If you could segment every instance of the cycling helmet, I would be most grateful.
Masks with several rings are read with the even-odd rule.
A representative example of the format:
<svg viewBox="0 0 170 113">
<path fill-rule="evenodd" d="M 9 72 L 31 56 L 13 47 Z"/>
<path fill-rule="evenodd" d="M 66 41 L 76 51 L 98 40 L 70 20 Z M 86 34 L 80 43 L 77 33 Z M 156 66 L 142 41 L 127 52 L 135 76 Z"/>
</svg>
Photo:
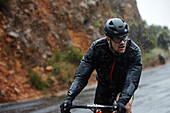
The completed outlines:
<svg viewBox="0 0 170 113">
<path fill-rule="evenodd" d="M 104 27 L 104 31 L 106 35 L 107 36 L 112 39 L 116 36 L 119 36 L 124 35 L 129 33 L 129 27 L 127 23 L 121 19 L 117 18 L 113 18 L 109 19 L 106 23 Z"/>
</svg>

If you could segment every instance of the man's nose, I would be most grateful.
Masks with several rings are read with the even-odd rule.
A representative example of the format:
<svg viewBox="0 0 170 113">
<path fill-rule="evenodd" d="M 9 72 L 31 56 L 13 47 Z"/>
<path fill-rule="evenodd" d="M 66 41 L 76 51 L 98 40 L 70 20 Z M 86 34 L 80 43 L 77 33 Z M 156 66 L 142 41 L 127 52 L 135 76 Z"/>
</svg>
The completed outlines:
<svg viewBox="0 0 170 113">
<path fill-rule="evenodd" d="M 121 40 L 120 44 L 124 44 L 126 41 L 127 40 Z"/>
</svg>

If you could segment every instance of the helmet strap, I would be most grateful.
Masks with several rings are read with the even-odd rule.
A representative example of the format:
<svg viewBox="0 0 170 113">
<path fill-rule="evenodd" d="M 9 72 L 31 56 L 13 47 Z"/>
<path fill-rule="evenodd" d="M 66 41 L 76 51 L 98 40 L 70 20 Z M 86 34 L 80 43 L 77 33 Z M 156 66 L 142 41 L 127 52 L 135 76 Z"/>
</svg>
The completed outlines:
<svg viewBox="0 0 170 113">
<path fill-rule="evenodd" d="M 111 39 L 109 39 L 109 45 L 110 49 L 113 49 L 112 42 L 111 44 Z"/>
<path fill-rule="evenodd" d="M 109 39 L 109 47 L 113 54 L 117 55 L 116 56 L 120 55 L 120 53 L 116 52 L 113 47 L 111 41 L 111 39 Z"/>
</svg>

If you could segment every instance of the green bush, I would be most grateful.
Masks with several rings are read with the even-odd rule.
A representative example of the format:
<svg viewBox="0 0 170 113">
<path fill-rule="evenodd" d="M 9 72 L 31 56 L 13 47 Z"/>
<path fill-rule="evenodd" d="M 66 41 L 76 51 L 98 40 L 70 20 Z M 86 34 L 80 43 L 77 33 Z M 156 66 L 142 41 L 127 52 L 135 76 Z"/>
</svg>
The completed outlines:
<svg viewBox="0 0 170 113">
<path fill-rule="evenodd" d="M 78 51 L 74 48 L 70 46 L 69 46 L 65 52 L 64 55 L 64 60 L 71 62 L 69 63 L 79 64 L 83 56 L 83 53 L 80 51 Z"/>
<path fill-rule="evenodd" d="M 61 54 L 59 50 L 57 48 L 54 55 L 54 61 L 59 62 L 61 59 Z"/>
<path fill-rule="evenodd" d="M 61 56 L 62 56 L 58 49 L 55 51 L 54 57 L 53 55 L 50 59 L 49 57 L 48 64 L 49 66 L 50 64 L 53 68 L 53 73 L 55 74 L 59 74 L 60 72 L 60 66 Z"/>
<path fill-rule="evenodd" d="M 35 72 L 31 70 L 29 70 L 29 81 L 34 88 L 35 86 L 35 88 L 40 90 L 44 90 L 44 88 L 50 87 L 50 84 L 47 79 L 47 81 L 42 81 L 42 79 L 38 72 Z"/>
<path fill-rule="evenodd" d="M 56 74 L 60 74 L 60 62 L 54 62 L 52 65 L 53 69 L 53 72 L 56 76 Z"/>
<path fill-rule="evenodd" d="M 96 27 L 94 28 L 99 28 L 101 25 L 99 21 L 96 21 L 94 25 Z"/>
<path fill-rule="evenodd" d="M 54 63 L 55 62 L 59 62 L 61 59 L 61 54 L 57 48 L 53 56 L 48 60 L 48 64 L 50 64 L 50 65 Z"/>
<path fill-rule="evenodd" d="M 165 29 L 161 30 L 163 31 L 160 31 L 158 38 L 158 47 L 162 48 L 166 50 L 168 50 L 168 49 L 170 42 L 170 38 L 169 31 Z"/>
</svg>

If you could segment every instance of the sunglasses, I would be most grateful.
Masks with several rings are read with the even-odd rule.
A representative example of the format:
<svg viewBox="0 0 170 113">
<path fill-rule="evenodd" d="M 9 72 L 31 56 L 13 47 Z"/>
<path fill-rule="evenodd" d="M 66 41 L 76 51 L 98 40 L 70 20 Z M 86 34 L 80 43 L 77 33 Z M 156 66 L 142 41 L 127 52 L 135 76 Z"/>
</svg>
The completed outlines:
<svg viewBox="0 0 170 113">
<path fill-rule="evenodd" d="M 128 37 L 128 35 L 123 35 L 125 36 L 115 36 L 112 38 L 110 39 L 116 43 L 119 43 L 123 41 L 126 42 Z"/>
</svg>

